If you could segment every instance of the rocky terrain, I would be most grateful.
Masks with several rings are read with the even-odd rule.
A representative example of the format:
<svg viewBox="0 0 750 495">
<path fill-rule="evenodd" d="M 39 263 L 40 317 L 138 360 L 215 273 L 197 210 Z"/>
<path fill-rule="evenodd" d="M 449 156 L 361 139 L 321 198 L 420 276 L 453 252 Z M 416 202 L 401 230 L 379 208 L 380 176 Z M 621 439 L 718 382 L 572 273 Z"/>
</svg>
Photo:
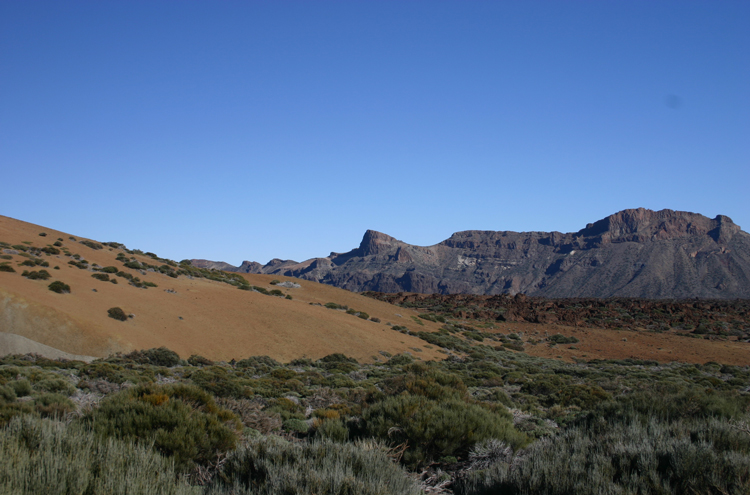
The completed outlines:
<svg viewBox="0 0 750 495">
<path fill-rule="evenodd" d="M 467 320 L 480 320 L 500 322 L 519 322 L 550 325 L 562 325 L 579 328 L 602 328 L 637 331 L 643 330 L 659 332 L 669 331 L 704 338 L 720 338 L 733 337 L 745 342 L 750 342 L 750 300 L 653 300 L 629 298 L 594 299 L 577 298 L 569 299 L 553 299 L 530 297 L 520 294 L 514 295 L 464 295 L 418 294 L 365 292 L 364 295 L 406 308 L 416 308 L 429 313 Z"/>
<path fill-rule="evenodd" d="M 353 291 L 404 292 L 451 294 L 519 294 L 556 298 L 584 297 L 695 298 L 725 299 L 750 298 L 750 236 L 728 217 L 720 215 L 712 219 L 696 213 L 667 210 L 655 211 L 639 208 L 622 211 L 591 224 L 575 233 L 545 232 L 473 231 L 458 232 L 439 244 L 426 247 L 411 245 L 384 234 L 370 230 L 366 232 L 359 247 L 346 253 L 332 253 L 327 257 L 299 262 L 275 259 L 264 265 L 246 260 L 238 268 L 222 262 L 192 260 L 195 266 L 248 273 L 290 276 L 320 282 Z"/>
</svg>

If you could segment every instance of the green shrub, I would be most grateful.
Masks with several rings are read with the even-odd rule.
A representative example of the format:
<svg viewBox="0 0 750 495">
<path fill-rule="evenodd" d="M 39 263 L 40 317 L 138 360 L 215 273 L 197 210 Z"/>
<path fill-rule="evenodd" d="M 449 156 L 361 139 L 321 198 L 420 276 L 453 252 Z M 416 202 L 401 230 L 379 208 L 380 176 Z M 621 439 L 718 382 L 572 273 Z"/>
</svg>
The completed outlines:
<svg viewBox="0 0 750 495">
<path fill-rule="evenodd" d="M 307 434 L 310 428 L 308 424 L 303 420 L 295 418 L 291 418 L 284 421 L 282 427 L 287 431 L 300 434 Z"/>
<path fill-rule="evenodd" d="M 17 396 L 13 387 L 9 386 L 0 386 L 0 404 L 13 402 L 16 400 Z"/>
<path fill-rule="evenodd" d="M 327 439 L 336 442 L 346 442 L 349 437 L 349 431 L 348 429 L 342 420 L 333 418 L 329 419 L 324 419 L 318 423 L 315 429 L 315 436 L 322 439 Z"/>
<path fill-rule="evenodd" d="M 21 379 L 19 380 L 14 380 L 9 382 L 8 386 L 12 388 L 15 393 L 16 397 L 22 397 L 29 396 L 32 392 L 32 387 L 30 382 L 26 379 Z"/>
<path fill-rule="evenodd" d="M 108 316 L 111 318 L 121 321 L 127 321 L 128 317 L 126 313 L 119 307 L 114 307 L 109 309 L 108 310 Z"/>
<path fill-rule="evenodd" d="M 116 267 L 112 266 L 106 266 L 108 267 L 103 267 L 100 271 L 104 273 L 112 274 L 116 274 L 119 270 Z"/>
<path fill-rule="evenodd" d="M 267 356 L 254 356 L 238 361 L 235 365 L 237 368 L 242 369 L 252 368 L 261 373 L 266 373 L 274 368 L 282 366 L 281 364 L 275 360 Z"/>
<path fill-rule="evenodd" d="M 374 442 L 338 443 L 327 441 L 319 441 L 307 443 L 290 443 L 276 437 L 261 437 L 250 439 L 246 444 L 230 454 L 208 493 L 212 495 L 228 494 L 299 495 L 417 495 L 423 492 L 406 474 L 386 456 L 387 447 Z"/>
<path fill-rule="evenodd" d="M 104 247 L 100 244 L 92 241 L 86 240 L 81 240 L 80 243 L 95 250 L 100 250 Z"/>
<path fill-rule="evenodd" d="M 56 378 L 45 378 L 38 381 L 33 384 L 33 389 L 45 392 L 61 394 L 65 396 L 70 396 L 75 392 L 75 388 L 71 383 L 64 379 L 55 377 Z"/>
<path fill-rule="evenodd" d="M 190 470 L 193 464 L 206 465 L 217 460 L 218 456 L 234 448 L 237 440 L 237 430 L 240 425 L 235 416 L 230 412 L 217 406 L 211 396 L 196 386 L 176 384 L 163 386 L 153 385 L 142 385 L 113 394 L 101 402 L 99 408 L 86 415 L 86 420 L 99 435 L 153 444 L 154 448 L 163 454 L 174 458 L 176 467 L 183 472 Z"/>
<path fill-rule="evenodd" d="M 579 339 L 573 336 L 567 337 L 561 334 L 556 334 L 548 338 L 550 341 L 559 344 L 574 344 L 579 342 Z"/>
<path fill-rule="evenodd" d="M 508 414 L 503 415 L 489 411 L 479 406 L 454 399 L 439 401 L 428 399 L 426 397 L 403 394 L 389 397 L 366 408 L 363 412 L 367 434 L 397 445 L 409 445 L 404 454 L 403 461 L 406 465 L 414 468 L 423 465 L 431 460 L 453 455 L 458 456 L 465 454 L 475 443 L 490 438 L 495 438 L 506 442 L 515 448 L 523 446 L 528 442 L 528 437 L 514 429 Z"/>
<path fill-rule="evenodd" d="M 238 382 L 236 378 L 229 373 L 226 369 L 219 366 L 211 366 L 213 367 L 196 370 L 188 376 L 194 383 L 211 394 L 217 397 L 231 397 L 238 398 L 242 396 L 243 388 Z"/>
<path fill-rule="evenodd" d="M 63 395 L 55 393 L 46 393 L 34 399 L 34 406 L 36 410 L 42 417 L 46 417 L 58 419 L 62 419 L 76 408 L 70 399 Z"/>
<path fill-rule="evenodd" d="M 42 248 L 41 251 L 46 253 L 49 255 L 58 255 L 60 254 L 60 250 L 55 247 L 49 246 Z"/>
<path fill-rule="evenodd" d="M 358 317 L 365 320 L 367 320 L 371 317 L 365 312 L 359 312 L 355 315 Z"/>
<path fill-rule="evenodd" d="M 180 363 L 180 358 L 177 353 L 163 346 L 159 348 L 154 348 L 146 350 L 134 351 L 124 356 L 123 359 L 142 364 L 148 364 L 156 366 L 169 367 L 173 367 Z"/>
<path fill-rule="evenodd" d="M 91 275 L 91 277 L 101 281 L 106 281 L 104 282 L 110 281 L 109 275 L 105 273 L 95 273 Z"/>
<path fill-rule="evenodd" d="M 189 357 L 187 361 L 190 365 L 195 366 L 210 366 L 214 365 L 214 362 L 202 356 L 193 354 Z"/>
<path fill-rule="evenodd" d="M 61 281 L 55 281 L 48 285 L 49 290 L 60 294 L 72 292 L 70 286 L 66 284 Z"/>
<path fill-rule="evenodd" d="M 0 457 L 6 461 L 0 464 L 0 492 L 18 495 L 44 494 L 48 495 L 103 494 L 119 495 L 157 493 L 165 495 L 200 495 L 202 491 L 177 478 L 172 462 L 151 451 L 148 447 L 137 446 L 132 443 L 112 440 L 104 442 L 98 440 L 92 432 L 75 424 L 70 425 L 26 416 L 12 420 L 0 433 Z"/>
<path fill-rule="evenodd" d="M 412 356 L 405 354 L 399 354 L 392 357 L 388 360 L 386 364 L 390 366 L 401 366 L 415 362 Z"/>
<path fill-rule="evenodd" d="M 460 481 L 455 488 L 458 495 L 478 495 L 499 493 L 564 495 L 568 494 L 593 495 L 605 493 L 640 494 L 649 495 L 698 493 L 703 494 L 748 493 L 750 489 L 750 438 L 738 439 L 728 423 L 718 420 L 667 423 L 651 417 L 646 422 L 608 423 L 600 431 L 572 428 L 543 442 L 537 442 L 518 458 L 498 460 L 485 471 L 479 471 Z"/>
<path fill-rule="evenodd" d="M 21 275 L 31 280 L 46 280 L 50 278 L 51 274 L 45 270 L 41 270 L 39 271 L 31 271 L 33 272 L 24 271 Z"/>
</svg>

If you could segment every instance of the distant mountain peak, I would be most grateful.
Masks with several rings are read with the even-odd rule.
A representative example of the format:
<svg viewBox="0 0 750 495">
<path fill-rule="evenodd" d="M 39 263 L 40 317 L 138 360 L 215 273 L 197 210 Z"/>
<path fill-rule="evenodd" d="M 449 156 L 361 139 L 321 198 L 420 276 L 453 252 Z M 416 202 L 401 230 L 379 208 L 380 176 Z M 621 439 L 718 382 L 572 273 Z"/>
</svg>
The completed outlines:
<svg viewBox="0 0 750 495">
<path fill-rule="evenodd" d="M 666 209 L 656 211 L 643 208 L 623 210 L 587 226 L 577 233 L 586 237 L 601 236 L 604 242 L 611 241 L 625 241 L 642 242 L 648 240 L 668 240 L 694 236 L 709 235 L 717 242 L 727 242 L 740 228 L 727 216 L 719 215 L 713 219 L 696 213 Z"/>
<path fill-rule="evenodd" d="M 359 247 L 359 254 L 362 256 L 376 255 L 390 250 L 394 245 L 403 243 L 388 235 L 372 230 L 367 230 L 364 235 Z"/>
</svg>

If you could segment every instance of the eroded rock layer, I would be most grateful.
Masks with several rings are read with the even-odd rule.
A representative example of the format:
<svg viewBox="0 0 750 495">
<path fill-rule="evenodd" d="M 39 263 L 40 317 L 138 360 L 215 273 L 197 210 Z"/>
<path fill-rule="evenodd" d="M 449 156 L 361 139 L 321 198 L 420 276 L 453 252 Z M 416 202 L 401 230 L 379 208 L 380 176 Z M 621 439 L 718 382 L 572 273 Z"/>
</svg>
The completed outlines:
<svg viewBox="0 0 750 495">
<path fill-rule="evenodd" d="M 426 247 L 411 245 L 384 234 L 367 230 L 359 247 L 346 253 L 332 253 L 327 257 L 299 262 L 275 259 L 265 265 L 246 261 L 238 268 L 228 267 L 233 271 L 285 275 L 321 282 L 354 291 L 488 294 L 523 294 L 556 298 L 571 297 L 712 298 L 717 299 L 750 298 L 750 236 L 723 214 L 711 219 L 699 214 L 669 210 L 655 211 L 639 208 L 618 212 L 573 233 L 547 232 L 469 231 L 456 233 L 441 243 Z M 229 265 L 203 260 L 193 260 L 196 265 L 225 269 Z"/>
</svg>

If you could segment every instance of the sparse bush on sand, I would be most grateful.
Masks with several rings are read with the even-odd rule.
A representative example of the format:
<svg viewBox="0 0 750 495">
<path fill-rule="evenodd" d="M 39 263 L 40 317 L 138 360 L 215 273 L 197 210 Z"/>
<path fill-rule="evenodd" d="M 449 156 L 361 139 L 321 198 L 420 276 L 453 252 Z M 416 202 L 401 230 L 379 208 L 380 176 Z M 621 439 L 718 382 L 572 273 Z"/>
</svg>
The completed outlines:
<svg viewBox="0 0 750 495">
<path fill-rule="evenodd" d="M 62 294 L 71 292 L 70 286 L 66 284 L 61 281 L 55 281 L 48 285 L 49 290 L 58 293 Z"/>
<path fill-rule="evenodd" d="M 121 321 L 126 321 L 128 318 L 126 313 L 119 307 L 113 307 L 108 310 L 108 316 L 111 318 Z"/>
</svg>

